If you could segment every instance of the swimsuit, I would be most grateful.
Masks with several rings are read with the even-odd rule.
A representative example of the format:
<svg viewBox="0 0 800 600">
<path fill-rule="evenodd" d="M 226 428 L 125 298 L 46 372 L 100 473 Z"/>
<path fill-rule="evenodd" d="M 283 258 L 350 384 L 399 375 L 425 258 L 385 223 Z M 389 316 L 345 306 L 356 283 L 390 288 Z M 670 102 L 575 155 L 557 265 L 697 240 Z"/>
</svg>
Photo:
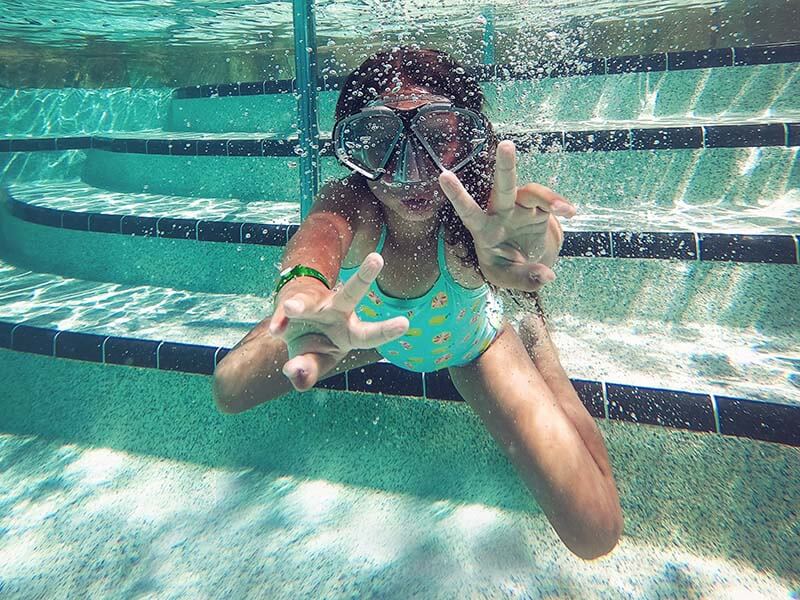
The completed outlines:
<svg viewBox="0 0 800 600">
<path fill-rule="evenodd" d="M 422 297 L 405 299 L 388 296 L 379 287 L 376 279 L 355 309 L 358 318 L 367 322 L 382 321 L 398 316 L 406 316 L 411 323 L 406 335 L 377 347 L 377 351 L 389 362 L 406 369 L 419 372 L 432 372 L 446 367 L 466 365 L 479 356 L 488 348 L 502 327 L 502 308 L 487 284 L 475 289 L 465 288 L 455 281 L 446 266 L 443 229 L 440 228 L 438 239 L 438 260 L 440 275 L 430 290 Z M 339 277 L 343 283 L 358 271 L 358 267 L 342 268 Z M 386 237 L 386 228 L 384 224 L 376 252 L 381 253 Z"/>
</svg>

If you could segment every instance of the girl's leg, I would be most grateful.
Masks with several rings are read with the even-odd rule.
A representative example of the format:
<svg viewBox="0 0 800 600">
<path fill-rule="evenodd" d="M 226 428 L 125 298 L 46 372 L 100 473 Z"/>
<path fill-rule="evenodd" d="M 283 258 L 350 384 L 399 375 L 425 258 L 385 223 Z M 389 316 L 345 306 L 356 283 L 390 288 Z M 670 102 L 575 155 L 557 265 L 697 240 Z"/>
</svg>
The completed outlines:
<svg viewBox="0 0 800 600">
<path fill-rule="evenodd" d="M 538 314 L 527 314 L 520 323 L 519 330 L 520 338 L 536 368 L 542 376 L 579 433 L 584 443 L 602 472 L 612 478 L 612 471 L 607 451 L 600 431 L 594 419 L 585 408 L 560 362 L 557 350 L 549 335 L 543 317 Z M 613 491 L 616 495 L 616 486 Z"/>
<path fill-rule="evenodd" d="M 533 494 L 559 536 L 571 551 L 585 559 L 594 559 L 611 551 L 622 533 L 622 517 L 615 485 L 611 472 L 599 464 L 569 414 L 533 363 L 513 327 L 506 323 L 503 331 L 484 354 L 467 366 L 450 368 L 450 373 L 456 388 L 481 418 Z"/>
</svg>

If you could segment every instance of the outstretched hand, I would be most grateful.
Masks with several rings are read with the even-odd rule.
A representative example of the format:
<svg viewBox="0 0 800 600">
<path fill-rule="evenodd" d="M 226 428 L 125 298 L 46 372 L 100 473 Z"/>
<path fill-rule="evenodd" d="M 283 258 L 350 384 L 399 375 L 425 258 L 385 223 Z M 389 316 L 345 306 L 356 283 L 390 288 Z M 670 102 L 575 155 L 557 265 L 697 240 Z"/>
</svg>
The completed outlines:
<svg viewBox="0 0 800 600">
<path fill-rule="evenodd" d="M 354 311 L 382 269 L 384 263 L 380 254 L 373 252 L 366 257 L 357 272 L 340 287 L 329 290 L 316 279 L 302 278 L 289 282 L 277 297 L 269 329 L 271 335 L 282 338 L 286 342 L 290 360 L 282 366 L 282 371 L 297 390 L 302 391 L 310 388 L 352 350 L 374 348 L 404 335 L 410 325 L 406 316 L 375 322 L 363 322 L 358 319 Z"/>
<path fill-rule="evenodd" d="M 571 218 L 577 212 L 570 202 L 545 186 L 533 183 L 517 188 L 516 151 L 513 141 L 505 140 L 498 144 L 497 150 L 494 183 L 485 212 L 467 191 L 454 173 L 445 170 L 439 177 L 439 183 L 459 216 L 473 237 L 480 268 L 487 280 L 500 287 L 534 291 L 555 278 L 553 271 L 541 261 L 546 252 L 547 235 L 551 214 Z"/>
</svg>

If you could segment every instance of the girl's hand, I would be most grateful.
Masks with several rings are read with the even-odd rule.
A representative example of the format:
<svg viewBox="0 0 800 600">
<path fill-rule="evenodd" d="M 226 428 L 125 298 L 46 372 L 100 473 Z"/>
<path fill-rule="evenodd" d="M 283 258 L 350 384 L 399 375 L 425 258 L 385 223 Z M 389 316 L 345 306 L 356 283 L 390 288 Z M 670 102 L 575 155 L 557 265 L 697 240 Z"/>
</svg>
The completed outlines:
<svg viewBox="0 0 800 600">
<path fill-rule="evenodd" d="M 534 291 L 555 278 L 553 271 L 540 261 L 546 252 L 547 235 L 551 214 L 571 218 L 576 212 L 574 206 L 561 196 L 542 185 L 531 183 L 519 188 L 517 186 L 515 145 L 510 140 L 498 143 L 494 183 L 486 212 L 475 202 L 454 173 L 445 170 L 439 177 L 439 183 L 459 216 L 473 236 L 480 268 L 487 280 L 500 287 Z"/>
<path fill-rule="evenodd" d="M 275 311 L 271 319 L 269 331 L 273 336 L 282 338 L 287 344 L 290 360 L 285 363 L 282 370 L 298 391 L 309 389 L 353 349 L 368 349 L 384 344 L 405 334 L 410 322 L 404 317 L 396 317 L 385 321 L 365 323 L 356 318 L 354 310 L 382 269 L 383 260 L 380 254 L 373 252 L 366 257 L 356 273 L 343 286 L 329 290 L 319 281 L 308 278 L 301 278 L 289 282 L 281 290 L 275 302 Z"/>
</svg>

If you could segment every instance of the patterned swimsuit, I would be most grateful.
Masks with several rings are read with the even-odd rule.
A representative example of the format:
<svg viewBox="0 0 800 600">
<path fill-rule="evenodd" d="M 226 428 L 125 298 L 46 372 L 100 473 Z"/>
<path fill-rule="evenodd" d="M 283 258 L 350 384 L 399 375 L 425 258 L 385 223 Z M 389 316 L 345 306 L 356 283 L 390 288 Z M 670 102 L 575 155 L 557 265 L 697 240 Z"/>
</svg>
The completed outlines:
<svg viewBox="0 0 800 600">
<path fill-rule="evenodd" d="M 502 308 L 486 283 L 475 289 L 465 288 L 455 281 L 446 266 L 443 229 L 440 229 L 438 239 L 438 261 L 440 274 L 433 286 L 426 294 L 418 298 L 402 299 L 388 296 L 380 290 L 376 279 L 372 284 L 368 293 L 356 307 L 356 315 L 363 321 L 370 322 L 386 320 L 398 316 L 406 316 L 411 323 L 406 335 L 375 348 L 389 362 L 406 369 L 419 372 L 429 372 L 448 367 L 466 365 L 485 351 L 496 337 L 502 326 Z M 343 283 L 357 272 L 358 267 L 341 268 L 340 278 Z M 382 252 L 386 237 L 386 228 L 384 224 L 376 252 Z"/>
</svg>

